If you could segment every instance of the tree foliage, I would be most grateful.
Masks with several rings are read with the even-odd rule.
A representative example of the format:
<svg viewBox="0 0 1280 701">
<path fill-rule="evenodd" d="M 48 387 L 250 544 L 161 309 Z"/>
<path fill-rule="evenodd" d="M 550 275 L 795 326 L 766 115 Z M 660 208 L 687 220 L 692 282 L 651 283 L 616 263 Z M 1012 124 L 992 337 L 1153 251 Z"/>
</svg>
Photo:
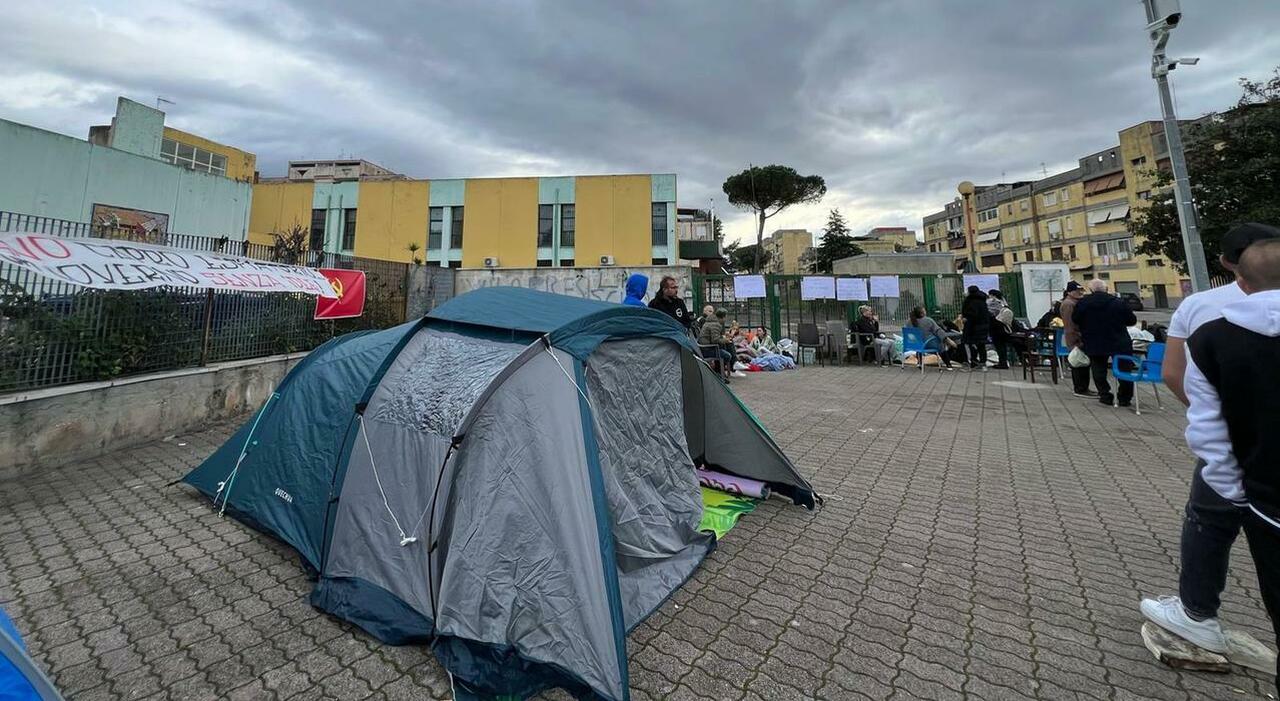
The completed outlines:
<svg viewBox="0 0 1280 701">
<path fill-rule="evenodd" d="M 273 261 L 296 265 L 302 263 L 308 246 L 309 236 L 308 230 L 300 224 L 295 223 L 288 230 L 272 232 L 273 242 Z"/>
<path fill-rule="evenodd" d="M 723 268 L 730 273 L 752 272 L 759 271 L 759 267 L 767 264 L 771 255 L 769 251 L 760 251 L 756 245 L 752 244 L 742 246 L 736 241 L 723 248 L 724 258 Z M 757 251 L 761 253 L 757 260 Z"/>
<path fill-rule="evenodd" d="M 1252 220 L 1272 224 L 1280 222 L 1280 67 L 1268 80 L 1260 82 L 1241 79 L 1242 95 L 1235 107 L 1223 113 L 1210 115 L 1186 130 L 1186 160 L 1198 217 L 1197 221 L 1210 271 L 1214 275 L 1224 272 L 1218 261 L 1222 236 L 1235 224 Z M 1147 255 L 1166 255 L 1183 274 L 1187 269 L 1172 186 L 1172 174 L 1162 170 L 1157 173 L 1149 207 L 1136 211 L 1129 224 L 1129 231 L 1135 235 L 1137 253 Z"/>
<path fill-rule="evenodd" d="M 793 205 L 820 201 L 827 191 L 824 179 L 817 175 L 802 176 L 794 168 L 778 165 L 769 165 L 760 167 L 753 166 L 724 180 L 723 190 L 732 205 L 741 209 L 752 211 L 757 219 L 756 256 L 752 270 L 759 270 L 764 263 L 761 259 L 764 227 L 766 220 Z"/>
<path fill-rule="evenodd" d="M 862 250 L 856 243 L 851 235 L 844 219 L 837 209 L 831 209 L 821 243 L 816 247 L 813 257 L 813 271 L 819 273 L 832 273 L 833 263 L 837 260 L 862 254 Z"/>
</svg>

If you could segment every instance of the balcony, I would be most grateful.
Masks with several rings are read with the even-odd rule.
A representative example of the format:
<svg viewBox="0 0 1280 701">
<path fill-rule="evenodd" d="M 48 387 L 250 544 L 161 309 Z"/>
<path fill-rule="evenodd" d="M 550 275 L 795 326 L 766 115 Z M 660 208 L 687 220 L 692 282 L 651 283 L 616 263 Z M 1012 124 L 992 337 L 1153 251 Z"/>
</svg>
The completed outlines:
<svg viewBox="0 0 1280 701">
<path fill-rule="evenodd" d="M 962 238 L 952 238 L 948 239 L 948 249 L 953 250 L 966 248 L 967 246 L 965 238 L 961 237 Z"/>
</svg>

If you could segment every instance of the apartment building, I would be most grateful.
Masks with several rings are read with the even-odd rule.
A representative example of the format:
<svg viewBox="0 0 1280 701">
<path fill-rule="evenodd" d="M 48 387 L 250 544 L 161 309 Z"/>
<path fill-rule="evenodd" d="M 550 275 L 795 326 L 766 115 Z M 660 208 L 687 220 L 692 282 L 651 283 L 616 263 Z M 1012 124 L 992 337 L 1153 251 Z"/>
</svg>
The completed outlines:
<svg viewBox="0 0 1280 701">
<path fill-rule="evenodd" d="M 1137 293 L 1148 305 L 1166 308 L 1188 293 L 1189 281 L 1177 273 L 1165 256 L 1137 256 L 1135 240 L 1128 230 L 1128 219 L 1150 199 L 1155 169 L 1168 168 L 1168 155 L 1161 123 L 1150 120 L 1120 131 L 1118 144 L 1080 158 L 1077 167 L 1038 180 L 984 185 L 960 184 L 960 195 L 935 213 L 924 218 L 925 249 L 931 252 L 952 252 L 958 269 L 975 269 L 982 272 L 1009 272 L 1020 262 L 1064 261 L 1078 280 L 1105 279 L 1117 293 Z"/>
<path fill-rule="evenodd" d="M 769 261 L 764 265 L 765 272 L 781 274 L 798 274 L 808 271 L 806 252 L 814 247 L 813 234 L 805 229 L 779 229 L 768 235 L 763 242 L 763 250 L 769 254 Z"/>
</svg>

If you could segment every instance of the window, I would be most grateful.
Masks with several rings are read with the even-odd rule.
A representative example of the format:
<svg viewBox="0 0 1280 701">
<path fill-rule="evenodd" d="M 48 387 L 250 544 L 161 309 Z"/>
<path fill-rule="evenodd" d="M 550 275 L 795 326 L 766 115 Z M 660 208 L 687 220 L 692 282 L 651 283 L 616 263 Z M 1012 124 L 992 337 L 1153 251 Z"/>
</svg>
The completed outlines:
<svg viewBox="0 0 1280 701">
<path fill-rule="evenodd" d="M 1137 198 L 1141 200 L 1150 200 L 1151 194 L 1150 190 L 1145 190 L 1136 193 Z"/>
<path fill-rule="evenodd" d="M 1032 225 L 1029 223 L 1024 223 L 1021 227 L 1021 237 L 1022 243 L 1030 243 L 1032 236 Z"/>
<path fill-rule="evenodd" d="M 453 269 L 457 269 L 461 268 L 462 263 L 460 260 L 448 261 L 448 267 Z"/>
<path fill-rule="evenodd" d="M 1027 211 L 1029 207 L 1029 200 L 1025 199 L 1020 201 L 1020 207 L 1021 211 Z"/>
<path fill-rule="evenodd" d="M 1060 247 L 1054 247 L 1050 249 L 1050 260 L 1055 261 L 1063 261 L 1063 249 Z"/>
<path fill-rule="evenodd" d="M 1046 227 L 1047 232 L 1051 240 L 1061 238 L 1062 232 L 1061 219 L 1054 219 L 1047 222 Z"/>
<path fill-rule="evenodd" d="M 559 245 L 562 247 L 573 247 L 574 243 L 576 222 L 575 211 L 575 205 L 571 204 L 565 204 L 560 206 L 560 241 Z"/>
<path fill-rule="evenodd" d="M 429 207 L 428 250 L 436 250 L 442 248 L 443 207 Z"/>
<path fill-rule="evenodd" d="M 1052 191 L 1046 193 L 1042 195 L 1042 199 L 1044 206 L 1053 206 L 1057 204 L 1057 193 Z"/>
<path fill-rule="evenodd" d="M 1076 251 L 1076 245 L 1070 245 L 1067 250 L 1068 260 L 1075 260 L 1077 256 Z"/>
<path fill-rule="evenodd" d="M 651 209 L 652 215 L 652 232 L 651 241 L 652 245 L 666 246 L 667 242 L 668 233 L 667 230 L 667 204 L 663 202 L 654 202 Z"/>
<path fill-rule="evenodd" d="M 171 139 L 162 139 L 161 159 L 172 164 L 195 170 L 220 175 L 225 175 L 226 167 L 226 157 L 222 155 L 181 143 Z"/>
<path fill-rule="evenodd" d="M 456 249 L 461 249 L 463 245 L 464 209 L 462 206 L 453 206 L 451 209 L 451 236 L 450 247 Z"/>
<path fill-rule="evenodd" d="M 1066 187 L 1059 190 L 1059 200 L 1064 203 L 1069 201 L 1069 191 Z"/>
<path fill-rule="evenodd" d="M 668 264 L 668 258 L 652 258 L 651 264 L 655 266 L 664 266 Z"/>
<path fill-rule="evenodd" d="M 1028 250 L 1026 253 L 1026 261 L 1030 262 L 1034 262 L 1036 260 L 1034 251 Z"/>
<path fill-rule="evenodd" d="M 309 248 L 314 251 L 319 251 L 323 250 L 325 242 L 326 217 L 327 211 L 323 209 L 313 209 L 311 217 L 310 234 L 310 243 Z"/>
<path fill-rule="evenodd" d="M 1141 156 L 1131 160 L 1132 166 L 1137 167 L 1141 166 L 1146 164 L 1147 160 L 1145 156 Z"/>
<path fill-rule="evenodd" d="M 1111 276 L 1112 275 L 1108 272 L 1100 272 L 1098 276 L 1100 279 L 1109 280 Z"/>
<path fill-rule="evenodd" d="M 978 215 L 978 220 L 980 224 L 998 218 L 998 207 L 982 210 Z"/>
<path fill-rule="evenodd" d="M 1004 258 L 1002 254 L 995 254 L 993 255 L 984 255 L 981 259 L 981 265 L 985 268 L 1004 266 Z"/>
<path fill-rule="evenodd" d="M 1146 263 L 1148 267 L 1165 267 L 1165 263 L 1163 259 L 1153 258 L 1151 259 L 1147 259 Z"/>
<path fill-rule="evenodd" d="M 1116 255 L 1119 260 L 1129 260 L 1132 256 L 1132 247 L 1130 239 L 1124 239 L 1114 242 L 1116 245 Z"/>
<path fill-rule="evenodd" d="M 1018 253 L 1019 252 L 1015 251 L 1011 253 L 1012 258 L 1012 262 L 1014 263 L 1018 262 Z"/>
<path fill-rule="evenodd" d="M 1065 220 L 1065 227 L 1068 232 L 1072 231 L 1073 227 L 1073 217 L 1066 217 Z"/>
<path fill-rule="evenodd" d="M 550 248 L 553 244 L 553 221 L 554 205 L 539 205 L 538 212 L 537 246 L 540 248 Z M 549 267 L 552 261 L 548 260 L 546 266 L 542 266 L 542 261 L 537 262 L 540 267 Z"/>
<path fill-rule="evenodd" d="M 549 259 L 538 259 L 536 265 L 538 267 L 552 267 L 553 261 Z"/>
<path fill-rule="evenodd" d="M 1006 213 L 1011 216 L 1013 213 L 1013 208 L 1012 204 L 1008 204 L 1007 206 L 1006 204 Z"/>
<path fill-rule="evenodd" d="M 1108 256 L 1111 250 L 1109 242 L 1099 242 L 1095 244 L 1095 251 L 1096 255 L 1101 256 Z"/>
<path fill-rule="evenodd" d="M 560 267 L 572 267 L 576 264 L 574 259 L 562 259 L 560 262 Z"/>
<path fill-rule="evenodd" d="M 356 230 L 357 210 L 354 208 L 343 209 L 344 217 L 342 244 L 342 250 L 347 251 L 354 250 L 356 238 Z"/>
</svg>

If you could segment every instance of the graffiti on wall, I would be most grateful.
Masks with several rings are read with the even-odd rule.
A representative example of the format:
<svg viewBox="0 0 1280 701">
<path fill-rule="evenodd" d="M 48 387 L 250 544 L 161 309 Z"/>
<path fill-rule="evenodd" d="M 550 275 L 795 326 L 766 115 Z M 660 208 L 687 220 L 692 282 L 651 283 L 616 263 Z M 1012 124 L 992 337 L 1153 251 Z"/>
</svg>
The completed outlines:
<svg viewBox="0 0 1280 701">
<path fill-rule="evenodd" d="M 513 286 L 594 300 L 621 303 L 624 297 L 625 280 L 633 273 L 645 274 L 649 279 L 648 292 L 645 297 L 646 301 L 653 297 L 663 276 L 670 275 L 678 280 L 682 297 L 691 298 L 691 268 L 675 266 L 648 266 L 646 267 L 497 269 L 493 270 L 458 270 L 456 280 L 457 294 L 484 287 Z"/>
</svg>

